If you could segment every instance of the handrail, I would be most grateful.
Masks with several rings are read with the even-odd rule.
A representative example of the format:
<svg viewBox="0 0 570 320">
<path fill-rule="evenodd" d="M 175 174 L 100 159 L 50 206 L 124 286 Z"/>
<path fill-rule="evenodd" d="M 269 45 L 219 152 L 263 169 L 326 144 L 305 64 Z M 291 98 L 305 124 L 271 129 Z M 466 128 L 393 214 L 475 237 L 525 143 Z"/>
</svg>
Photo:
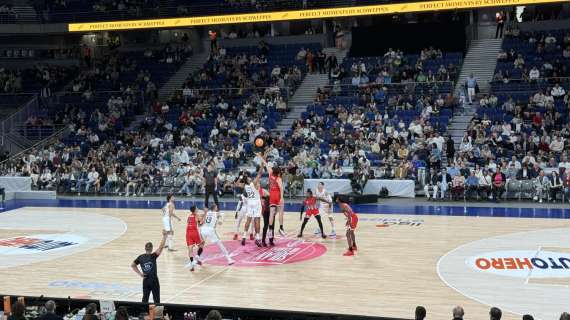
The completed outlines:
<svg viewBox="0 0 570 320">
<path fill-rule="evenodd" d="M 332 89 L 340 87 L 342 89 L 347 88 L 351 89 L 355 89 L 375 87 L 388 87 L 389 90 L 391 86 L 392 87 L 403 87 L 413 85 L 433 85 L 444 84 L 449 83 L 453 89 L 456 82 L 452 80 L 444 81 L 420 82 L 412 82 L 381 84 L 383 83 L 370 82 L 364 85 L 340 84 L 329 84 L 324 86 L 323 88 Z"/>
<path fill-rule="evenodd" d="M 0 133 L 3 135 L 7 134 L 10 130 L 13 125 L 13 121 L 15 118 L 21 116 L 25 111 L 28 115 L 29 114 L 30 108 L 37 108 L 38 106 L 38 99 L 37 95 L 35 95 L 29 100 L 25 103 L 16 111 L 9 116 L 0 123 Z M 34 104 L 34 106 L 31 105 Z"/>
<path fill-rule="evenodd" d="M 63 125 L 60 129 L 44 139 L 36 143 L 30 147 L 17 153 L 17 154 L 11 156 L 7 159 L 3 161 L 0 162 L 0 167 L 1 167 L 10 162 L 11 162 L 16 159 L 19 158 L 25 154 L 29 153 L 30 150 L 40 147 L 42 145 L 52 141 L 53 139 L 58 138 L 66 132 L 69 126 Z"/>
<path fill-rule="evenodd" d="M 508 78 L 508 83 L 516 82 L 517 83 L 537 84 L 544 83 L 549 83 L 550 80 L 559 80 L 556 82 L 570 82 L 570 77 L 540 77 L 536 80 L 540 80 L 538 82 L 534 81 L 533 82 L 526 80 L 522 78 Z M 493 81 L 489 81 L 489 84 L 506 84 L 501 80 L 491 80 Z"/>
</svg>

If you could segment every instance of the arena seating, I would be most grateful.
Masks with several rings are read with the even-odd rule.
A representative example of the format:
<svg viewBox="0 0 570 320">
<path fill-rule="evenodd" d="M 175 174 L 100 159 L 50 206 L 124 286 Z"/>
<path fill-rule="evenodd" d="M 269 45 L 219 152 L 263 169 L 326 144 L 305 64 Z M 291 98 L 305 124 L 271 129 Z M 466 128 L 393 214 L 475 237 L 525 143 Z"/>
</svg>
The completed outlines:
<svg viewBox="0 0 570 320">
<path fill-rule="evenodd" d="M 156 96 L 148 93 L 148 82 L 157 80 L 157 85 L 167 80 L 178 64 L 166 64 L 164 59 L 149 58 L 147 53 L 136 52 L 111 54 L 100 60 L 92 61 L 93 67 L 83 70 L 72 83 L 74 92 L 56 96 L 52 105 L 39 117 L 52 118 L 57 122 L 71 126 L 71 135 L 43 150 L 31 150 L 40 159 L 42 154 L 48 150 L 58 151 L 58 156 L 47 167 L 34 164 L 30 173 L 35 187 L 42 189 L 57 189 L 63 192 L 92 190 L 113 192 L 118 189 L 122 192 L 134 191 L 138 194 L 179 191 L 185 179 L 186 167 L 179 160 L 180 153 L 201 157 L 200 153 L 215 152 L 221 156 L 219 166 L 227 171 L 235 169 L 252 153 L 252 146 L 247 142 L 256 134 L 257 120 L 261 120 L 264 128 L 271 128 L 281 115 L 275 103 L 279 103 L 282 90 L 278 85 L 291 85 L 292 89 L 299 84 L 305 67 L 303 62 L 295 61 L 295 55 L 301 46 L 318 50 L 319 46 L 315 44 L 299 44 L 289 46 L 232 48 L 225 51 L 225 59 L 216 54 L 195 75 L 190 75 L 185 86 L 191 85 L 195 94 L 189 100 L 179 94 L 167 102 L 157 102 Z M 88 184 L 85 171 L 95 166 L 106 183 L 108 170 L 102 167 L 102 163 L 87 161 L 112 149 L 117 155 L 117 175 L 125 174 L 125 180 L 115 181 L 112 188 L 108 186 Z M 128 129 L 129 122 L 143 104 L 152 106 L 152 111 L 139 123 Z M 251 75 L 255 73 L 267 75 L 254 83 L 236 81 L 233 71 Z M 172 166 L 171 172 L 163 172 L 159 170 L 162 163 Z M 63 153 L 71 155 L 66 165 L 61 167 Z M 273 73 L 277 65 L 285 66 L 278 75 Z M 143 181 L 137 181 L 135 175 L 140 171 Z M 92 70 L 101 69 L 101 74 L 94 76 Z M 16 163 L 19 173 L 23 173 L 21 163 Z M 113 70 L 120 70 L 119 74 L 112 77 Z M 297 70 L 299 78 L 295 78 L 292 70 Z M 163 163 L 167 153 L 171 161 Z M 143 180 L 151 174 L 153 180 Z M 259 58 L 268 62 L 257 63 Z M 224 73 L 220 67 L 232 72 Z M 227 110 L 222 106 L 227 101 Z M 239 64 L 244 58 L 247 63 Z M 117 89 L 121 92 L 108 91 Z"/>
<path fill-rule="evenodd" d="M 332 85 L 319 91 L 317 101 L 309 106 L 287 134 L 287 140 L 292 141 L 291 146 L 280 153 L 284 161 L 289 163 L 290 171 L 303 175 L 307 178 L 349 178 L 364 181 L 370 178 L 403 179 L 416 179 L 418 174 L 429 163 L 428 151 L 431 147 L 430 141 L 436 137 L 435 133 L 445 134 L 456 103 L 451 95 L 456 70 L 450 78 L 447 69 L 454 69 L 461 64 L 462 53 L 450 53 L 440 58 L 424 56 L 423 70 L 437 75 L 439 69 L 446 69 L 445 75 L 441 72 L 439 82 L 434 78 L 415 83 L 413 66 L 418 64 L 419 55 L 400 55 L 401 64 L 395 65 L 389 54 L 383 57 L 350 57 L 345 59 L 339 70 L 331 71 Z M 409 74 L 410 78 L 405 77 L 405 72 Z"/>
<path fill-rule="evenodd" d="M 522 198 L 532 198 L 537 201 L 562 199 L 566 200 L 570 191 L 570 181 L 566 172 L 568 168 L 567 148 L 570 131 L 568 127 L 568 110 L 569 100 L 567 91 L 570 87 L 567 59 L 564 59 L 565 49 L 570 43 L 570 37 L 567 30 L 555 30 L 533 33 L 509 34 L 504 41 L 502 51 L 499 55 L 495 77 L 491 85 L 491 93 L 480 98 L 480 106 L 461 143 L 455 161 L 456 172 L 462 164 L 467 164 L 475 173 L 479 182 L 483 179 L 485 170 L 491 173 L 502 171 L 505 179 L 498 195 L 494 195 L 496 201 L 503 192 L 505 197 Z M 479 190 L 492 187 L 479 185 L 472 188 Z M 484 192 L 483 198 L 490 196 L 490 192 Z M 471 194 L 479 197 L 475 192 Z"/>
</svg>

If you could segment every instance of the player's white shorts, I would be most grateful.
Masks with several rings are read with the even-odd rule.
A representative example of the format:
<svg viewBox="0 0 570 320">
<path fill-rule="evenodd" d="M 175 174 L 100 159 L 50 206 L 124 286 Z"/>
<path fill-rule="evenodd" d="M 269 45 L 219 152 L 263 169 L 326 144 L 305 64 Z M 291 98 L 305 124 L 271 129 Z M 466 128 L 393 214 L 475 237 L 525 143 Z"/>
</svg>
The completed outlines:
<svg viewBox="0 0 570 320">
<path fill-rule="evenodd" d="M 245 204 L 243 204 L 238 213 L 238 215 L 243 217 L 246 216 L 247 212 L 247 205 Z"/>
<path fill-rule="evenodd" d="M 332 206 L 322 205 L 320 206 L 319 207 L 319 213 L 321 213 L 321 215 L 327 215 L 325 216 L 329 217 L 333 214 L 333 210 Z"/>
<path fill-rule="evenodd" d="M 165 216 L 162 218 L 163 226 L 164 231 L 168 232 L 173 231 L 171 220 L 169 216 Z"/>
<path fill-rule="evenodd" d="M 248 205 L 247 208 L 247 217 L 250 218 L 259 218 L 261 217 L 262 209 L 260 204 L 256 205 Z"/>
<path fill-rule="evenodd" d="M 208 241 L 212 243 L 215 243 L 220 241 L 219 237 L 215 229 L 211 227 L 202 227 L 204 228 L 200 228 L 200 232 L 202 240 L 204 241 Z"/>
</svg>

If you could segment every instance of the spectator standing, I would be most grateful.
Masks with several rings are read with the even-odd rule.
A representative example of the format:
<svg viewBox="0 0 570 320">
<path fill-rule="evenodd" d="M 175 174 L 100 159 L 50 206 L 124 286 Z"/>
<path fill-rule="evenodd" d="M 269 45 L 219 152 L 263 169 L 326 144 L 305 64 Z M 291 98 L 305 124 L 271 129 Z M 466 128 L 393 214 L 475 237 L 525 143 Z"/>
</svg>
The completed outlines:
<svg viewBox="0 0 570 320">
<path fill-rule="evenodd" d="M 477 81 L 472 72 L 466 80 L 465 85 L 467 89 L 468 103 L 471 104 L 473 103 L 473 98 L 475 97 L 476 93 Z"/>
<path fill-rule="evenodd" d="M 505 19 L 506 18 L 504 12 L 501 11 L 496 13 L 496 25 L 497 23 L 496 29 L 496 33 L 495 38 L 502 38 L 503 36 L 503 31 L 504 27 Z"/>
</svg>

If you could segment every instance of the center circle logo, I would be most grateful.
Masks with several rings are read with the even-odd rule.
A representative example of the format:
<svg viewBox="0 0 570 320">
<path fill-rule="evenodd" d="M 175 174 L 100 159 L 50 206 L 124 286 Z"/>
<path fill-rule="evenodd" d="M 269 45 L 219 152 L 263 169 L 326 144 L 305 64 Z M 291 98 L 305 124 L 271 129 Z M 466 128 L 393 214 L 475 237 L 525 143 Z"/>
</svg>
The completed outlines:
<svg viewBox="0 0 570 320">
<path fill-rule="evenodd" d="M 58 251 L 68 249 L 84 243 L 88 240 L 80 235 L 66 234 L 36 234 L 38 235 L 27 236 L 23 236 L 5 239 L 0 239 L 0 255 L 24 255 Z"/>
<path fill-rule="evenodd" d="M 437 271 L 440 278 L 446 285 L 465 296 L 486 305 L 498 307 L 507 312 L 518 314 L 532 314 L 537 319 L 554 319 L 567 310 L 570 288 L 568 280 L 570 276 L 570 228 L 552 228 L 510 233 L 466 243 L 450 251 L 441 257 L 437 265 Z"/>
<path fill-rule="evenodd" d="M 235 260 L 234 266 L 241 267 L 275 266 L 302 262 L 317 258 L 323 255 L 328 249 L 322 244 L 303 240 L 285 239 L 280 239 L 276 241 L 275 246 L 261 247 L 257 247 L 253 241 L 248 241 L 244 247 L 239 241 L 223 241 L 224 245 L 230 253 L 231 257 Z M 224 266 L 228 264 L 224 255 L 220 251 L 217 245 L 209 245 L 204 248 L 203 261 L 208 264 Z"/>
</svg>

